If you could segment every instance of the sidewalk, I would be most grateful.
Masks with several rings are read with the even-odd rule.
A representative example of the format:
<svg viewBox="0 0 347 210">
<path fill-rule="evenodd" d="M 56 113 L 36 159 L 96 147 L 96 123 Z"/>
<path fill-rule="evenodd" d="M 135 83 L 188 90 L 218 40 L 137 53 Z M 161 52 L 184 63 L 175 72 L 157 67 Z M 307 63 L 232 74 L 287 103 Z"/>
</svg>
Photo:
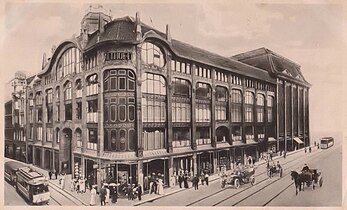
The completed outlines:
<svg viewBox="0 0 347 210">
<path fill-rule="evenodd" d="M 156 200 L 163 197 L 177 193 L 183 191 L 188 190 L 192 188 L 192 184 L 189 182 L 189 188 L 179 188 L 179 186 L 175 186 L 166 188 L 164 188 L 164 195 L 150 194 L 142 194 L 142 201 L 136 200 L 129 200 L 125 198 L 119 198 L 117 203 L 109 203 L 108 206 L 137 206 L 147 202 Z M 90 191 L 88 190 L 84 193 L 78 193 L 75 191 L 71 191 L 70 188 L 71 179 L 71 175 L 66 175 L 65 185 L 64 192 L 74 197 L 82 203 L 89 206 L 90 198 Z M 214 174 L 209 177 L 209 181 L 212 182 L 219 180 L 218 174 Z M 61 186 L 59 184 L 59 180 L 55 179 L 49 181 L 50 183 L 60 188 L 61 190 Z M 287 157 L 296 153 L 305 151 L 303 147 L 302 149 L 297 150 L 287 153 Z M 266 162 L 262 160 L 255 163 L 255 167 L 264 166 Z M 43 174 L 48 177 L 48 171 L 37 167 L 34 167 Z M 281 159 L 284 156 L 274 156 L 273 160 Z M 98 196 L 97 201 L 97 206 L 100 206 L 100 199 Z M 312 148 L 316 151 L 316 146 Z M 200 186 L 200 181 L 199 184 Z"/>
</svg>

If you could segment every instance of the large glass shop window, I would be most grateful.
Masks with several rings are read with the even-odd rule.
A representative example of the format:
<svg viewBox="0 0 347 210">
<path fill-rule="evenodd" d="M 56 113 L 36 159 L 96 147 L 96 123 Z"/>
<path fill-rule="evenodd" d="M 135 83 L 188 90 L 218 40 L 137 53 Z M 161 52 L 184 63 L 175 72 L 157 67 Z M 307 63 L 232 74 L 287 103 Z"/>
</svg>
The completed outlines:
<svg viewBox="0 0 347 210">
<path fill-rule="evenodd" d="M 254 98 L 254 94 L 251 92 L 246 92 L 245 97 L 245 122 L 253 122 L 253 110 Z"/>
<path fill-rule="evenodd" d="M 173 111 L 172 118 L 173 122 L 190 122 L 191 120 L 191 107 L 190 103 L 191 99 L 190 100 L 191 92 L 191 87 L 190 83 L 186 80 L 177 78 L 173 78 L 173 86 L 174 92 L 173 97 L 174 101 L 172 103 Z"/>
<path fill-rule="evenodd" d="M 274 97 L 270 96 L 267 97 L 267 101 L 268 117 L 268 122 L 271 123 L 273 122 L 273 109 L 274 101 Z"/>
<path fill-rule="evenodd" d="M 66 50 L 61 56 L 57 65 L 56 74 L 56 80 L 58 80 L 61 78 L 73 73 L 80 73 L 81 71 L 82 54 L 81 53 L 79 49 L 73 47 Z"/>
<path fill-rule="evenodd" d="M 264 111 L 265 99 L 264 95 L 261 94 L 257 94 L 257 122 L 264 122 Z"/>
<path fill-rule="evenodd" d="M 134 129 L 130 128 L 131 129 L 105 129 L 104 132 L 104 147 L 105 151 L 133 151 L 136 147 L 137 142 L 136 138 L 136 134 Z"/>
<path fill-rule="evenodd" d="M 141 88 L 142 90 L 142 112 L 143 122 L 166 122 L 166 82 L 163 76 L 153 74 L 149 73 L 145 73 L 146 79 L 142 84 Z"/>
<path fill-rule="evenodd" d="M 242 120 L 242 92 L 239 90 L 233 89 L 232 92 L 231 103 L 232 101 L 232 122 L 241 122 Z"/>
<path fill-rule="evenodd" d="M 144 42 L 141 48 L 141 57 L 142 61 L 144 64 L 153 65 L 159 67 L 163 67 L 165 64 L 165 60 L 161 49 L 157 46 L 151 43 L 147 42 Z"/>
</svg>

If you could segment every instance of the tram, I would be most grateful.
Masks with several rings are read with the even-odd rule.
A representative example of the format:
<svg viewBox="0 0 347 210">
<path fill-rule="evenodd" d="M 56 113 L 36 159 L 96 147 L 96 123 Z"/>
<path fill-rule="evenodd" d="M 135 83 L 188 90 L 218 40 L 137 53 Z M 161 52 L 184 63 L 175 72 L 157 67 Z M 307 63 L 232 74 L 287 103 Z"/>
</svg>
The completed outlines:
<svg viewBox="0 0 347 210">
<path fill-rule="evenodd" d="M 45 176 L 44 176 L 36 171 L 35 171 L 29 167 L 22 167 L 24 168 L 19 168 L 17 172 L 16 173 L 17 177 L 16 184 L 16 191 L 20 194 L 24 196 L 29 202 L 31 204 L 43 204 L 48 203 L 50 198 L 50 194 L 48 186 L 48 181 Z"/>
<path fill-rule="evenodd" d="M 7 180 L 10 184 L 15 185 L 16 185 L 17 180 L 17 176 L 16 173 L 19 169 L 20 168 L 27 167 L 22 163 L 14 161 L 7 161 L 9 162 L 5 162 L 5 168 L 4 166 L 5 174 L 5 180 Z"/>
<path fill-rule="evenodd" d="M 320 142 L 321 145 L 319 146 L 323 149 L 326 149 L 334 145 L 334 138 L 332 137 L 323 137 Z"/>
</svg>

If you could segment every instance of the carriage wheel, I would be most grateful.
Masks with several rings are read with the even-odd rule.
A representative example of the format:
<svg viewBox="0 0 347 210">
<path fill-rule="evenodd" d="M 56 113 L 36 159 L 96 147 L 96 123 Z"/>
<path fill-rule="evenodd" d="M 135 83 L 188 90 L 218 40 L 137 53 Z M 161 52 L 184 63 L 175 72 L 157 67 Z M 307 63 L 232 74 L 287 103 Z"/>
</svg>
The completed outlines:
<svg viewBox="0 0 347 210">
<path fill-rule="evenodd" d="M 323 178 L 320 178 L 319 182 L 319 186 L 322 187 L 323 182 Z"/>
<path fill-rule="evenodd" d="M 254 186 L 256 182 L 255 178 L 252 176 L 251 181 L 251 185 Z"/>
<path fill-rule="evenodd" d="M 237 190 L 240 186 L 240 182 L 239 179 L 235 179 L 234 181 L 234 185 Z"/>
</svg>

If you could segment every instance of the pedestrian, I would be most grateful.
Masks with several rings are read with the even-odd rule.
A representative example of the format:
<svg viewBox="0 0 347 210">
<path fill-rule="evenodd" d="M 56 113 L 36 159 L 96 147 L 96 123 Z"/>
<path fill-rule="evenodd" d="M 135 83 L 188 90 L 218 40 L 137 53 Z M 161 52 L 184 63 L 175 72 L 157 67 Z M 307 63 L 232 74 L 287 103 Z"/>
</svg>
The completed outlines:
<svg viewBox="0 0 347 210">
<path fill-rule="evenodd" d="M 110 191 L 109 186 L 105 184 L 106 194 L 105 203 L 108 204 L 109 204 L 110 196 Z"/>
<path fill-rule="evenodd" d="M 310 145 L 309 149 L 309 153 L 311 153 L 311 149 L 312 150 Z"/>
<path fill-rule="evenodd" d="M 117 185 L 115 183 L 111 183 L 110 186 L 112 185 L 112 192 L 110 192 L 112 198 L 111 202 L 114 203 L 116 203 L 118 199 L 118 192 Z"/>
<path fill-rule="evenodd" d="M 74 178 L 71 178 L 70 184 L 70 188 L 71 192 L 74 190 L 74 186 L 75 182 L 74 184 Z"/>
<path fill-rule="evenodd" d="M 319 144 L 318 142 L 317 147 L 319 150 Z"/>
<path fill-rule="evenodd" d="M 155 173 L 152 173 L 152 176 L 150 178 L 150 183 L 149 188 L 150 188 L 149 192 L 151 195 L 154 191 L 155 194 L 154 187 L 156 180 Z"/>
<path fill-rule="evenodd" d="M 126 193 L 129 201 L 130 199 L 131 201 L 132 188 L 131 184 L 128 184 L 127 188 L 126 189 Z"/>
<path fill-rule="evenodd" d="M 286 151 L 284 151 L 283 154 L 284 160 L 286 157 Z"/>
<path fill-rule="evenodd" d="M 106 190 L 104 185 L 102 185 L 102 188 L 100 190 L 100 198 L 101 206 L 107 205 L 106 204 L 105 200 L 106 198 Z"/>
<path fill-rule="evenodd" d="M 163 184 L 163 180 L 161 176 L 158 180 L 158 193 L 159 195 L 163 195 L 164 193 Z"/>
<path fill-rule="evenodd" d="M 148 190 L 149 186 L 148 188 L 149 182 L 148 177 L 146 176 L 144 177 L 144 181 L 143 186 L 144 184 L 143 189 L 144 191 Z"/>
<path fill-rule="evenodd" d="M 179 174 L 178 179 L 179 187 L 182 188 L 183 176 L 182 171 L 180 171 Z"/>
<path fill-rule="evenodd" d="M 61 183 L 60 181 L 61 185 L 61 189 L 64 189 L 65 187 L 65 174 L 64 173 L 62 174 L 60 180 L 61 178 Z"/>
<path fill-rule="evenodd" d="M 137 186 L 136 188 L 135 184 L 132 184 L 131 189 L 131 200 L 134 200 L 136 195 L 137 190 Z"/>
<path fill-rule="evenodd" d="M 52 178 L 52 171 L 49 171 L 48 176 L 49 174 L 49 180 L 53 179 Z"/>
<path fill-rule="evenodd" d="M 184 184 L 184 188 L 188 188 L 188 174 L 184 174 L 183 179 Z"/>
<path fill-rule="evenodd" d="M 91 189 L 91 193 L 90 206 L 95 206 L 96 204 L 96 195 L 97 197 L 96 189 L 96 185 L 93 185 Z"/>
<path fill-rule="evenodd" d="M 141 199 L 142 193 L 142 187 L 140 183 L 139 183 L 137 188 L 138 200 L 141 201 L 142 197 Z"/>
<path fill-rule="evenodd" d="M 198 190 L 198 186 L 199 180 L 198 174 L 196 174 L 196 175 L 193 179 L 193 185 L 195 190 Z"/>
<path fill-rule="evenodd" d="M 207 172 L 205 175 L 205 180 L 207 187 L 209 183 L 209 174 Z"/>
<path fill-rule="evenodd" d="M 204 173 L 202 171 L 200 177 L 202 185 L 204 185 L 204 179 L 205 181 Z"/>
<path fill-rule="evenodd" d="M 272 159 L 272 153 L 269 153 L 270 159 L 271 161 Z"/>
<path fill-rule="evenodd" d="M 79 180 L 79 189 L 81 193 L 85 193 L 86 189 L 85 184 L 86 180 L 84 176 L 82 175 L 80 179 Z"/>
<path fill-rule="evenodd" d="M 55 178 L 56 179 L 58 179 L 58 171 L 54 170 Z"/>
</svg>

